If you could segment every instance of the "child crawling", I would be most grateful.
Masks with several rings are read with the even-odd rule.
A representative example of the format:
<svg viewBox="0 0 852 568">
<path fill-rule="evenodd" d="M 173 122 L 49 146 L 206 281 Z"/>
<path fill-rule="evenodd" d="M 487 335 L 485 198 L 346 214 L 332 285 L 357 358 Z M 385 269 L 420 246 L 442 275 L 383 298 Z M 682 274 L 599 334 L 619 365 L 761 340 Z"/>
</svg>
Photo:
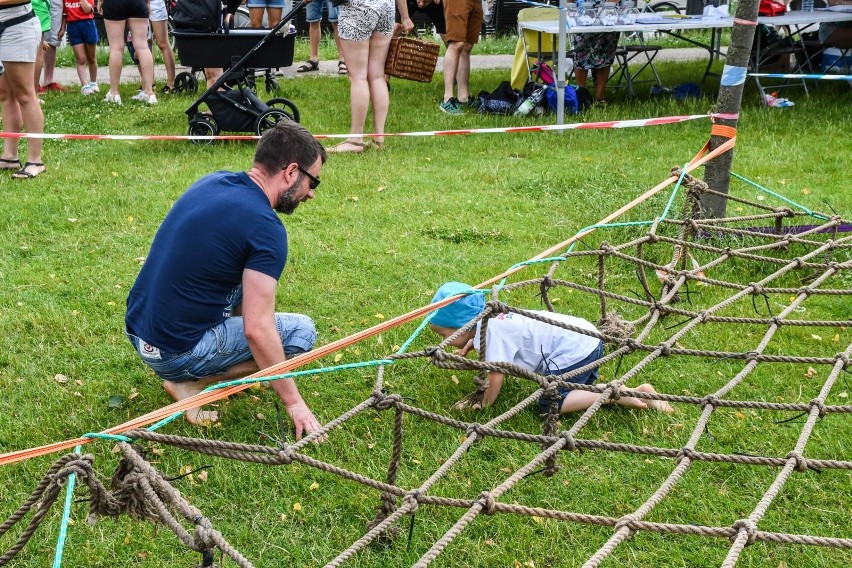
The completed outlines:
<svg viewBox="0 0 852 568">
<path fill-rule="evenodd" d="M 508 362 L 544 376 L 560 375 L 590 364 L 603 356 L 603 342 L 597 338 L 541 322 L 516 313 L 506 313 L 490 318 L 487 324 L 485 362 Z M 482 311 L 485 302 L 482 293 L 471 293 L 436 311 L 430 323 L 431 329 L 446 340 Z M 586 410 L 600 397 L 598 393 L 559 387 L 560 414 Z M 480 344 L 481 322 L 477 322 L 475 328 L 464 331 L 452 343 L 463 357 Z M 488 373 L 488 384 L 483 401 L 472 405 L 475 410 L 493 404 L 500 392 L 504 377 L 503 373 L 492 371 Z M 628 407 L 643 409 L 649 408 L 672 414 L 674 410 L 667 402 L 622 396 L 615 403 Z M 534 311 L 545 317 L 593 332 L 597 331 L 593 324 L 581 318 L 548 311 Z M 458 282 L 448 282 L 440 287 L 433 298 L 432 304 L 457 294 L 471 291 L 471 286 Z M 598 368 L 572 378 L 571 383 L 592 384 L 598 379 Z M 657 393 L 652 385 L 645 383 L 634 389 L 645 393 Z M 548 402 L 539 398 L 539 408 L 547 413 Z M 464 399 L 455 406 L 459 409 L 467 408 L 469 401 Z"/>
</svg>

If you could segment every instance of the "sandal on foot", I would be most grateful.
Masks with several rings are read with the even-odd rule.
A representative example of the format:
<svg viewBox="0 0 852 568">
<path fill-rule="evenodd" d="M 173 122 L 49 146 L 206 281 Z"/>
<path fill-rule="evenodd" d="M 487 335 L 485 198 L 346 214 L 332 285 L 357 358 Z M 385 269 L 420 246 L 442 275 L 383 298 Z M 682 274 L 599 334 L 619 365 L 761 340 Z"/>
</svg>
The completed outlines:
<svg viewBox="0 0 852 568">
<path fill-rule="evenodd" d="M 19 170 L 21 167 L 21 163 L 19 159 L 10 159 L 0 158 L 0 170 Z"/>
<path fill-rule="evenodd" d="M 341 75 L 345 75 L 348 73 L 348 69 L 346 64 L 343 60 L 339 60 L 337 65 L 338 69 L 338 74 Z"/>
<path fill-rule="evenodd" d="M 319 67 L 319 60 L 311 60 L 307 60 L 295 70 L 298 73 L 302 73 L 318 71 Z"/>
<path fill-rule="evenodd" d="M 42 162 L 31 162 L 27 161 L 23 167 L 12 174 L 12 179 L 32 179 L 46 172 L 46 168 Z M 28 168 L 35 168 L 35 172 L 28 171 Z"/>
<path fill-rule="evenodd" d="M 368 143 L 361 141 L 354 141 L 346 140 L 336 145 L 325 149 L 327 153 L 361 153 L 368 148 Z"/>
</svg>

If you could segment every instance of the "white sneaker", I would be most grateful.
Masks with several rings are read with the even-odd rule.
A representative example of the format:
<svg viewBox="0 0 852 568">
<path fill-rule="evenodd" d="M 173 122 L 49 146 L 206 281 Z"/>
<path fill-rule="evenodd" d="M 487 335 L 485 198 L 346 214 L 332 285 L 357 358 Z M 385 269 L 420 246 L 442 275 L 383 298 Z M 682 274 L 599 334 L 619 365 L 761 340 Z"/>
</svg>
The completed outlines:
<svg viewBox="0 0 852 568">
<path fill-rule="evenodd" d="M 121 100 L 120 94 L 116 93 L 108 92 L 104 99 L 105 102 L 112 103 L 119 105 L 123 104 Z"/>
<path fill-rule="evenodd" d="M 99 86 L 96 82 L 91 82 L 87 85 L 90 87 L 91 87 L 94 93 L 100 93 Z"/>
<path fill-rule="evenodd" d="M 159 103 L 155 94 L 147 95 L 141 89 L 137 94 L 132 97 L 131 96 L 131 100 L 142 102 L 153 105 Z"/>
<path fill-rule="evenodd" d="M 87 96 L 91 95 L 96 93 L 96 91 L 92 84 L 88 84 L 83 86 L 82 85 L 81 91 L 82 95 Z"/>
</svg>

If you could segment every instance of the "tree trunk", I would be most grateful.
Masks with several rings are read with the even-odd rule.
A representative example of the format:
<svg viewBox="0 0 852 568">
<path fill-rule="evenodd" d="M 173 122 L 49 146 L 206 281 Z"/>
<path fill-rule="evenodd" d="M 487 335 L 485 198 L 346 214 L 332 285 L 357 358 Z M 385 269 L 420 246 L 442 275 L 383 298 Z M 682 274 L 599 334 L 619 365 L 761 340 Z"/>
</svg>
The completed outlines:
<svg viewBox="0 0 852 568">
<path fill-rule="evenodd" d="M 716 106 L 716 113 L 739 115 L 742 97 L 756 26 L 743 24 L 735 22 L 732 30 L 730 46 L 728 50 Z M 733 149 L 705 164 L 704 180 L 712 190 L 727 194 L 729 190 L 731 165 L 733 161 Z M 726 217 L 727 198 L 719 196 L 703 196 L 702 201 L 706 215 L 716 218 Z M 759 0 L 739 0 L 735 15 L 736 20 L 756 22 L 758 13 Z M 710 144 L 711 151 L 724 143 L 728 139 L 718 135 L 711 135 Z M 717 124 L 737 128 L 738 119 L 716 119 Z"/>
</svg>

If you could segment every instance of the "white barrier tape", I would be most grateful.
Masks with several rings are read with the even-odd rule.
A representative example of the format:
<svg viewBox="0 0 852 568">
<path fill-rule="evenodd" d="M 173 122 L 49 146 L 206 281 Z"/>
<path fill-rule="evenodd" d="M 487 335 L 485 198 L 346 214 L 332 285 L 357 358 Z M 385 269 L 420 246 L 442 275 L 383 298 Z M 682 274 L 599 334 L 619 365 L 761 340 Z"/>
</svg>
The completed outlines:
<svg viewBox="0 0 852 568">
<path fill-rule="evenodd" d="M 361 137 L 367 138 L 378 137 L 421 137 L 459 135 L 556 131 L 578 129 L 606 129 L 629 128 L 664 125 L 709 118 L 716 119 L 737 120 L 738 114 L 712 113 L 714 114 L 673 116 L 644 119 L 566 124 L 562 125 L 545 125 L 514 127 L 498 127 L 492 128 L 413 132 L 353 135 L 349 134 L 335 134 L 313 135 L 318 139 L 348 138 Z M 204 141 L 229 140 L 258 140 L 259 136 L 249 135 L 196 136 L 182 135 L 126 135 L 80 134 L 22 133 L 0 132 L 0 138 L 67 140 L 163 141 L 193 140 Z"/>
<path fill-rule="evenodd" d="M 749 76 L 758 77 L 789 79 L 825 80 L 839 80 L 852 81 L 852 75 L 819 74 L 789 74 L 767 73 L 749 73 Z"/>
</svg>

